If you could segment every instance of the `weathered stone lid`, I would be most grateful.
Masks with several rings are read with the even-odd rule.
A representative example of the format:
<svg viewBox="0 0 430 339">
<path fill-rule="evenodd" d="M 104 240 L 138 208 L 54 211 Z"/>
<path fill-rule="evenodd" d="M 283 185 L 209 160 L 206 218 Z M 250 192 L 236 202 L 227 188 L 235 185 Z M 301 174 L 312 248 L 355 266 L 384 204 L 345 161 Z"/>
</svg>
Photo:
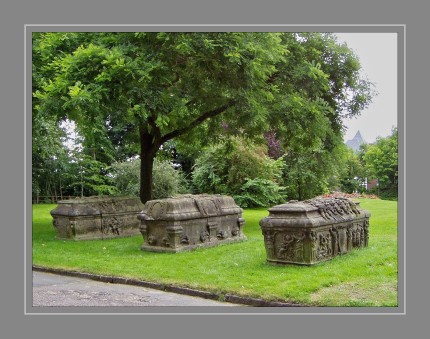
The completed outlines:
<svg viewBox="0 0 430 339">
<path fill-rule="evenodd" d="M 67 216 L 71 217 L 76 216 L 84 216 L 82 215 L 89 216 L 99 215 L 101 214 L 100 210 L 90 206 L 82 204 L 67 203 L 65 201 L 59 202 L 58 201 L 58 206 L 54 209 L 49 212 L 53 216 Z"/>
<path fill-rule="evenodd" d="M 288 202 L 288 203 L 275 206 L 270 208 L 269 211 L 272 214 L 286 214 L 297 213 L 301 213 L 301 214 L 318 210 L 318 208 L 307 203 L 303 202 L 293 201 Z"/>
<path fill-rule="evenodd" d="M 265 227 L 313 227 L 340 221 L 349 221 L 359 217 L 369 217 L 370 213 L 361 209 L 358 204 L 347 198 L 316 198 L 304 201 L 291 201 L 285 204 L 275 206 L 269 209 L 269 216 L 260 221 L 260 226 Z"/>
<path fill-rule="evenodd" d="M 237 205 L 232 197 L 221 195 L 184 195 L 171 198 L 148 201 L 145 205 L 143 210 L 138 217 L 141 220 L 170 220 L 175 221 L 209 217 L 213 217 L 225 215 L 238 214 L 242 214 L 242 209 Z"/>
<path fill-rule="evenodd" d="M 134 211 L 138 212 L 142 209 L 143 205 L 138 198 L 125 196 L 118 197 L 100 196 L 93 196 L 59 201 L 57 207 L 49 212 L 53 216 L 90 216 L 114 213 L 120 210 L 120 211 L 129 212 Z"/>
<path fill-rule="evenodd" d="M 110 196 L 102 195 L 100 196 L 76 197 L 77 198 L 62 200 L 58 201 L 58 204 L 71 204 L 69 203 L 78 204 L 95 204 L 105 202 L 117 201 L 134 200 L 139 199 L 138 197 L 130 196 Z"/>
</svg>

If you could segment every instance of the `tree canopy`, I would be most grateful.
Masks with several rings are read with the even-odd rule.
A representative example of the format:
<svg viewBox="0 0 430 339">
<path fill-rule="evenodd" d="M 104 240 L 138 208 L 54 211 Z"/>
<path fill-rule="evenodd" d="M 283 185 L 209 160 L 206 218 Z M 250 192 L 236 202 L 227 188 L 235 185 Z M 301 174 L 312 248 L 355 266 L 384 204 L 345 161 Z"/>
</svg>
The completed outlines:
<svg viewBox="0 0 430 339">
<path fill-rule="evenodd" d="M 153 159 L 161 147 L 171 140 L 180 137 L 188 143 L 197 147 L 211 143 L 220 134 L 239 134 L 243 137 L 260 138 L 267 132 L 275 133 L 291 160 L 293 154 L 314 157 L 317 167 L 331 162 L 329 154 L 342 139 L 342 116 L 355 116 L 372 100 L 371 83 L 360 78 L 358 58 L 344 45 L 339 45 L 333 35 L 316 33 L 211 32 L 205 33 L 138 32 L 134 33 L 87 32 L 83 33 L 33 33 L 33 120 L 46 119 L 57 121 L 67 118 L 76 122 L 80 133 L 84 136 L 94 160 L 106 162 L 127 157 L 139 151 L 141 160 L 140 196 L 143 203 L 151 198 Z"/>
</svg>

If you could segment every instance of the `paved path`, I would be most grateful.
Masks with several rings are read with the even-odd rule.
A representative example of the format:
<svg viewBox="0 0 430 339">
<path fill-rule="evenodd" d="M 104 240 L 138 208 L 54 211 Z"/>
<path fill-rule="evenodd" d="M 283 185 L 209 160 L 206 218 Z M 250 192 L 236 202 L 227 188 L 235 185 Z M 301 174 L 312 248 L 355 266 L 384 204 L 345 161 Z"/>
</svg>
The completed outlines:
<svg viewBox="0 0 430 339">
<path fill-rule="evenodd" d="M 104 283 L 92 280 L 41 272 L 33 271 L 33 306 L 245 306 L 241 305 L 216 301 L 197 297 L 182 295 L 148 288 L 128 285 Z"/>
</svg>

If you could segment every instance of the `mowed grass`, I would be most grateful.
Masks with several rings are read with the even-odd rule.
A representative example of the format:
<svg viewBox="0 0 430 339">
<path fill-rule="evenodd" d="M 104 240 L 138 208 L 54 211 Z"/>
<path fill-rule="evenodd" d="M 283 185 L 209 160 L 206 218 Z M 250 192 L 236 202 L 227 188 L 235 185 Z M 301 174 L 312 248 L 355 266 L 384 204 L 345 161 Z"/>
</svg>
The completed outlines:
<svg viewBox="0 0 430 339">
<path fill-rule="evenodd" d="M 192 288 L 224 294 L 228 293 L 274 301 L 282 301 L 312 306 L 379 306 L 394 307 L 398 305 L 397 283 L 398 279 L 397 252 L 397 202 L 374 199 L 359 199 L 362 208 L 371 211 L 369 246 L 314 266 L 274 266 L 267 263 L 263 239 L 259 223 L 260 219 L 268 215 L 267 209 L 246 209 L 243 214 L 246 221 L 244 229 L 247 240 L 243 242 L 180 253 L 159 253 L 145 252 L 140 249 L 144 239 L 140 236 L 105 240 L 69 241 L 55 239 L 56 234 L 49 211 L 57 205 L 33 205 L 32 245 L 33 265 L 104 275 L 137 279 L 165 284 Z"/>
</svg>

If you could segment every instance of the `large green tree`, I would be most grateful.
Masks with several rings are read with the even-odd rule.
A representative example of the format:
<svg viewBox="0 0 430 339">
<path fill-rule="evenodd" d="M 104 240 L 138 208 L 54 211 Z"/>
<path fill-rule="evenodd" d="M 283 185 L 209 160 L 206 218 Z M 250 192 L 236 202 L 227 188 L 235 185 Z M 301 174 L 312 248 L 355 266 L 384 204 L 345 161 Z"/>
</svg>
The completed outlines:
<svg viewBox="0 0 430 339">
<path fill-rule="evenodd" d="M 345 44 L 339 44 L 335 35 L 326 33 L 287 33 L 282 35 L 282 42 L 287 50 L 285 60 L 277 65 L 277 71 L 272 76 L 270 80 L 275 89 L 275 99 L 270 104 L 272 113 L 269 117 L 272 135 L 276 136 L 285 155 L 285 184 L 289 198 L 302 200 L 327 191 L 341 172 L 343 148 L 343 120 L 359 115 L 362 109 L 368 106 L 375 94 L 372 83 L 361 76 L 359 59 Z"/>
<path fill-rule="evenodd" d="M 253 134 L 232 123 L 224 124 L 223 134 L 243 134 L 259 138 L 268 145 L 270 155 L 276 159 L 284 153 L 285 168 L 284 183 L 287 189 L 289 199 L 304 199 L 329 190 L 339 179 L 345 163 L 343 159 L 343 121 L 360 114 L 361 110 L 368 106 L 375 94 L 372 83 L 361 76 L 359 58 L 344 44 L 340 44 L 334 34 L 322 33 L 282 33 L 280 37 L 285 53 L 283 59 L 275 65 L 276 69 L 267 80 L 271 87 L 272 100 L 263 103 L 269 107 L 265 121 L 259 124 L 261 129 Z M 205 133 L 204 125 L 194 131 L 204 136 L 199 138 L 200 143 L 180 139 L 175 142 L 177 154 L 176 159 L 184 164 L 187 169 L 191 168 L 190 161 L 198 156 L 201 149 L 205 144 L 205 136 L 215 134 Z"/>
<path fill-rule="evenodd" d="M 103 128 L 93 128 L 91 135 L 73 140 L 69 138 L 71 127 L 64 114 L 60 111 L 56 115 L 45 111 L 36 109 L 41 103 L 37 96 L 34 96 L 32 101 L 33 105 L 32 116 L 32 148 L 33 194 L 35 201 L 39 201 L 39 196 L 48 197 L 53 201 L 68 196 L 101 194 L 111 192 L 114 187 L 110 184 L 109 179 L 106 175 L 108 165 L 116 156 L 111 137 L 106 138 Z M 54 59 L 73 51 L 86 41 L 91 40 L 91 35 L 82 35 L 71 33 L 36 33 L 33 36 L 32 63 L 32 81 L 33 93 L 43 90 L 44 86 L 55 76 L 55 69 L 51 66 Z M 75 142 L 80 144 L 71 147 Z"/>
<path fill-rule="evenodd" d="M 174 138 L 192 131 L 195 127 L 210 120 L 206 128 L 218 128 L 222 120 L 233 121 L 238 125 L 251 128 L 259 126 L 265 119 L 267 112 L 266 102 L 272 98 L 271 86 L 267 81 L 275 71 L 274 65 L 282 60 L 283 50 L 278 33 L 161 33 L 54 33 L 38 35 L 37 46 L 45 46 L 45 40 L 64 41 L 71 40 L 66 50 L 59 51 L 48 44 L 44 69 L 50 76 L 44 78 L 34 95 L 37 101 L 36 110 L 45 116 L 67 117 L 77 122 L 82 134 L 89 138 L 102 134 L 107 137 L 110 126 L 128 126 L 128 132 L 140 145 L 141 169 L 141 201 L 151 200 L 151 183 L 154 157 L 164 143 Z"/>
<path fill-rule="evenodd" d="M 344 144 L 344 150 L 342 158 L 343 163 L 340 169 L 340 182 L 339 182 L 341 190 L 346 193 L 361 192 L 365 190 L 364 184 L 366 176 L 366 172 L 364 162 L 362 158 L 365 147 L 366 144 L 363 144 L 358 154 L 352 149 Z"/>
<path fill-rule="evenodd" d="M 388 197 L 398 197 L 398 132 L 397 128 L 393 128 L 391 135 L 385 138 L 379 137 L 374 144 L 367 145 L 366 149 L 363 155 L 363 161 L 364 161 L 369 175 L 378 179 L 380 193 Z"/>
<path fill-rule="evenodd" d="M 65 137 L 65 132 L 55 124 L 55 121 L 40 118 L 33 122 L 32 147 L 32 191 L 35 203 L 37 203 L 42 199 L 49 199 L 54 200 L 66 193 L 64 190 L 66 179 L 64 176 L 65 171 L 69 169 L 67 158 L 68 158 L 67 152 L 64 148 L 62 142 Z"/>
<path fill-rule="evenodd" d="M 316 192 L 308 189 L 316 183 L 324 183 L 335 169 L 338 145 L 342 143 L 342 117 L 356 115 L 371 101 L 371 83 L 360 78 L 358 59 L 347 46 L 338 44 L 333 35 L 316 33 L 165 33 L 109 33 L 88 32 L 84 33 L 35 33 L 33 39 L 33 82 L 34 102 L 33 119 L 50 119 L 58 121 L 67 117 L 76 122 L 80 133 L 85 137 L 84 146 L 85 154 L 102 163 L 121 160 L 140 152 L 141 163 L 140 178 L 141 183 L 140 196 L 143 203 L 151 198 L 153 161 L 161 147 L 182 150 L 193 156 L 184 156 L 189 164 L 202 146 L 215 143 L 220 135 L 238 134 L 244 137 L 263 138 L 264 133 L 277 136 L 285 153 L 286 166 L 291 169 L 284 180 L 303 197 Z M 292 187 L 302 182 L 302 188 Z"/>
</svg>

